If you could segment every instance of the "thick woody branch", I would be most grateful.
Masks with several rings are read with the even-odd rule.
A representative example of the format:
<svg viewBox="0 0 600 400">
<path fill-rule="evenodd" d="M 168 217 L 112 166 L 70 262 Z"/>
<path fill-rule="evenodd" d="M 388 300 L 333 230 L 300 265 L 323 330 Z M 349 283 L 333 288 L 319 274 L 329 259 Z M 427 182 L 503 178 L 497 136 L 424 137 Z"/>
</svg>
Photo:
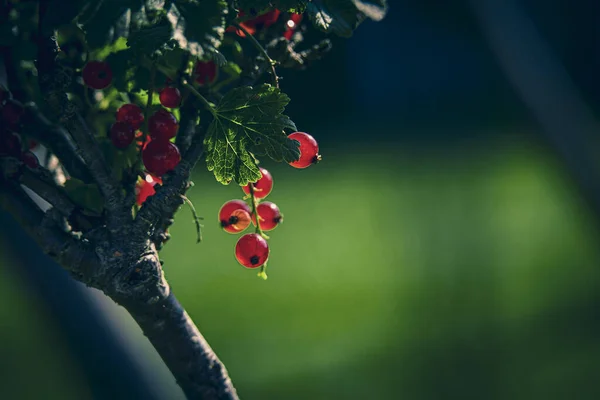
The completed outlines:
<svg viewBox="0 0 600 400">
<path fill-rule="evenodd" d="M 207 342 L 183 308 L 171 292 L 163 301 L 157 303 L 141 305 L 124 305 L 136 321 L 172 372 L 186 395 L 190 399 L 232 400 L 238 398 L 224 365 L 219 360 Z"/>
<path fill-rule="evenodd" d="M 9 212 L 38 244 L 42 250 L 75 276 L 80 281 L 87 282 L 89 277 L 93 276 L 93 271 L 97 268 L 98 262 L 89 244 L 77 239 L 60 228 L 53 215 L 56 210 L 50 209 L 47 213 L 42 212 L 32 199 L 28 196 L 22 188 L 16 185 L 2 184 L 0 188 L 0 203 L 5 210 Z"/>
<path fill-rule="evenodd" d="M 60 127 L 54 125 L 45 117 L 34 103 L 25 104 L 24 131 L 31 137 L 42 143 L 56 155 L 61 162 L 61 164 L 71 176 L 80 180 L 86 183 L 90 183 L 92 179 L 87 167 L 78 153 L 75 144 L 66 131 Z"/>
<path fill-rule="evenodd" d="M 128 209 L 124 206 L 123 197 L 107 163 L 93 134 L 78 112 L 75 105 L 68 99 L 66 92 L 72 80 L 72 71 L 63 67 L 55 61 L 59 50 L 55 37 L 44 36 L 40 38 L 38 52 L 38 68 L 40 87 L 44 95 L 45 100 L 48 106 L 59 118 L 61 125 L 65 127 L 76 142 L 78 155 L 82 158 L 88 167 L 90 173 L 96 182 L 105 200 L 105 207 L 107 212 L 109 229 L 114 232 L 118 230 L 122 225 L 128 221 Z"/>
</svg>

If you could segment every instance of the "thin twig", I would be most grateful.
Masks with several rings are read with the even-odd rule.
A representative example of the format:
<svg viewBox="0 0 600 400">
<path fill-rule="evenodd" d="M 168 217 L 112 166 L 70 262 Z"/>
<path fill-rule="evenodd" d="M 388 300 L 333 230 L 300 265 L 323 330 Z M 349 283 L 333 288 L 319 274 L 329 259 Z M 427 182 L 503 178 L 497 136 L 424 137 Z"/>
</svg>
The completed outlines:
<svg viewBox="0 0 600 400">
<path fill-rule="evenodd" d="M 233 23 L 233 27 L 234 26 L 242 31 L 255 47 L 265 58 L 270 67 L 272 75 L 273 83 L 275 87 L 279 88 L 279 78 L 277 75 L 275 67 L 275 63 L 270 57 L 267 52 L 261 44 L 257 41 L 255 37 L 246 30 L 241 24 L 237 23 Z"/>
</svg>

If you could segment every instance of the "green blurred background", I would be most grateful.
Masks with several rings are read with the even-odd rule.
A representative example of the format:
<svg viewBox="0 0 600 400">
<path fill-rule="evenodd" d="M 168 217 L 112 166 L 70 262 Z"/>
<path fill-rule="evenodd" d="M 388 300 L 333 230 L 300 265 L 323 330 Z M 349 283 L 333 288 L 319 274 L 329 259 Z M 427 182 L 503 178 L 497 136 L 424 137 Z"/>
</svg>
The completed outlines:
<svg viewBox="0 0 600 400">
<path fill-rule="evenodd" d="M 243 399 L 600 399 L 600 256 L 598 223 L 563 166 L 537 134 L 539 129 L 502 74 L 473 21 L 471 13 L 462 2 L 414 4 L 402 1 L 392 5 L 387 21 L 363 26 L 349 42 L 338 42 L 331 57 L 307 72 L 285 74 L 281 85 L 293 100 L 288 111 L 299 127 L 320 139 L 323 163 L 304 170 L 265 161 L 276 182 L 269 200 L 277 202 L 286 219 L 271 235 L 271 252 L 266 283 L 237 264 L 232 251 L 238 237 L 221 232 L 215 215 L 223 202 L 243 196 L 240 188 L 220 186 L 204 168 L 197 169 L 189 196 L 204 219 L 203 242 L 197 246 L 190 210 L 181 209 L 162 255 L 172 288 L 226 365 Z M 44 287 L 45 296 L 61 296 L 60 288 L 42 279 L 33 286 L 20 270 L 30 249 L 19 248 L 6 234 L 0 243 L 0 399 L 67 399 L 134 398 L 104 392 L 117 378 L 109 371 L 97 376 L 81 363 L 108 365 L 95 338 L 67 331 L 66 326 L 84 329 L 78 321 L 67 323 L 35 288 Z M 566 1 L 523 1 L 526 10 L 548 37 L 591 106 L 599 103 L 597 69 L 599 36 L 591 14 L 597 7 L 593 1 L 582 1 L 580 9 L 565 11 Z M 91 305 L 112 323 L 100 328 L 117 337 L 158 398 L 181 399 L 182 395 L 139 330 L 123 312 L 93 290 L 77 288 L 88 295 Z"/>
</svg>

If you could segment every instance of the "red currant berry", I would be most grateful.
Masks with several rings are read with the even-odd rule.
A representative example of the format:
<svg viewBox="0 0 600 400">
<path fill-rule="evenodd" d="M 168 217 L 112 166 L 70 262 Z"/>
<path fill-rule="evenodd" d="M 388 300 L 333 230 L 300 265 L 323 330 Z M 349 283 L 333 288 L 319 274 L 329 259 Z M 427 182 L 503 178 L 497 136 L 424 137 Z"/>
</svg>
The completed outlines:
<svg viewBox="0 0 600 400">
<path fill-rule="evenodd" d="M 2 109 L 1 114 L 1 118 L 3 123 L 5 123 L 8 127 L 15 128 L 18 126 L 24 113 L 24 109 L 22 105 L 18 102 L 9 98 L 6 103 Z"/>
<path fill-rule="evenodd" d="M 176 134 L 179 126 L 177 120 L 174 115 L 164 109 L 160 109 L 153 114 L 149 119 L 148 124 L 148 128 L 150 136 L 154 139 L 161 139 L 168 140 L 174 137 Z"/>
<path fill-rule="evenodd" d="M 319 149 L 317 141 L 310 135 L 306 133 L 302 132 L 295 132 L 287 136 L 290 139 L 297 140 L 300 144 L 299 148 L 300 152 L 300 158 L 296 161 L 288 163 L 292 166 L 296 168 L 305 168 L 320 161 L 322 156 L 318 153 Z"/>
<path fill-rule="evenodd" d="M 269 231 L 275 229 L 283 220 L 283 216 L 280 211 L 277 205 L 268 201 L 259 203 L 257 207 L 257 212 L 259 217 L 260 227 L 263 231 Z M 253 214 L 252 219 L 253 224 L 256 225 L 256 219 Z"/>
<path fill-rule="evenodd" d="M 136 202 L 139 207 L 145 202 L 147 198 L 155 194 L 156 192 L 154 188 L 155 184 L 162 184 L 162 180 L 160 178 L 156 178 L 149 174 L 146 174 L 145 180 L 140 180 L 137 182 L 135 190 L 136 194 Z"/>
<path fill-rule="evenodd" d="M 226 232 L 233 233 L 238 233 L 244 230 L 249 224 L 251 210 L 247 203 L 242 200 L 231 200 L 223 204 L 219 212 L 219 220 L 222 227 Z M 246 223 L 246 219 L 248 224 L 244 226 Z"/>
<path fill-rule="evenodd" d="M 210 84 L 216 81 L 217 78 L 218 70 L 216 63 L 213 61 L 197 61 L 194 72 L 195 80 L 199 85 L 203 85 Z"/>
<path fill-rule="evenodd" d="M 298 27 L 300 22 L 301 22 L 303 17 L 302 14 L 297 14 L 295 13 L 290 16 L 290 18 L 286 23 L 286 30 L 284 34 L 284 37 L 289 40 L 292 38 L 293 34 Z"/>
<path fill-rule="evenodd" d="M 170 87 L 166 87 L 161 91 L 159 95 L 160 103 L 165 107 L 170 108 L 174 108 L 178 107 L 181 101 L 181 94 L 178 88 Z"/>
<path fill-rule="evenodd" d="M 17 158 L 21 155 L 22 149 L 22 144 L 21 137 L 17 133 L 8 131 L 3 133 L 0 137 L 0 155 L 4 155 L 11 156 Z"/>
<path fill-rule="evenodd" d="M 93 89 L 103 89 L 110 85 L 112 81 L 113 76 L 112 71 L 108 63 L 99 61 L 89 61 L 84 67 L 82 71 L 82 75 L 84 84 Z"/>
<path fill-rule="evenodd" d="M 273 179 L 270 173 L 265 169 L 261 167 L 259 169 L 262 175 L 260 179 L 256 183 L 252 183 L 254 190 L 254 195 L 257 199 L 261 199 L 266 197 L 272 191 L 273 183 Z M 251 193 L 248 185 L 242 187 L 243 191 L 247 194 Z"/>
<path fill-rule="evenodd" d="M 264 265 L 268 259 L 269 253 L 269 249 L 267 241 L 260 235 L 255 233 L 250 233 L 242 236 L 238 241 L 235 248 L 235 256 L 239 263 L 245 267 L 250 268 L 256 268 Z"/>
<path fill-rule="evenodd" d="M 21 154 L 21 160 L 28 168 L 35 169 L 39 168 L 39 161 L 36 155 L 30 151 L 27 151 Z"/>
<path fill-rule="evenodd" d="M 134 104 L 125 104 L 117 110 L 116 116 L 116 120 L 120 122 L 129 122 L 135 131 L 140 128 L 144 120 L 144 115 L 140 107 Z"/>
<path fill-rule="evenodd" d="M 280 15 L 281 11 L 276 9 L 260 15 L 256 17 L 245 21 L 239 24 L 251 34 L 255 34 L 258 29 L 267 28 L 272 25 L 276 22 Z M 246 37 L 245 33 L 241 30 L 234 27 L 229 27 L 226 31 L 232 32 L 236 32 L 237 35 L 241 37 Z M 246 16 L 245 12 L 240 10 L 238 14 L 239 17 Z"/>
<path fill-rule="evenodd" d="M 147 171 L 152 174 L 159 177 L 172 170 L 177 166 L 181 158 L 180 153 L 176 145 L 167 140 L 154 140 L 147 144 L 142 153 L 142 159 Z"/>
<path fill-rule="evenodd" d="M 134 138 L 135 132 L 132 126 L 127 122 L 120 122 L 118 121 L 113 124 L 110 131 L 110 139 L 114 146 L 120 149 L 126 148 L 132 143 Z"/>
</svg>

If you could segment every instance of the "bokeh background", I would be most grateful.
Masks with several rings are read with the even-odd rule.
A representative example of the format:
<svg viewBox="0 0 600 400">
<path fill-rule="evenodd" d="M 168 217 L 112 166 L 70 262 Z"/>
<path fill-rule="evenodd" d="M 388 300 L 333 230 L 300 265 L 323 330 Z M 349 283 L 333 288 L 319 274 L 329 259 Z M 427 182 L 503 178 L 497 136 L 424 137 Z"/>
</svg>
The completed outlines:
<svg viewBox="0 0 600 400">
<path fill-rule="evenodd" d="M 477 1 L 406 1 L 392 1 L 388 17 L 380 23 L 365 23 L 350 41 L 335 40 L 333 54 L 306 72 L 285 72 L 282 86 L 292 99 L 288 112 L 300 128 L 318 138 L 325 161 L 304 171 L 265 161 L 276 182 L 270 199 L 281 207 L 286 221 L 272 233 L 268 282 L 235 263 L 233 250 L 237 237 L 220 231 L 215 217 L 222 202 L 243 196 L 239 187 L 218 185 L 207 171 L 198 167 L 189 196 L 205 220 L 203 243 L 197 245 L 189 209 L 181 209 L 162 255 L 172 288 L 226 365 L 242 399 L 600 399 L 600 234 L 593 196 L 581 187 L 581 175 L 574 174 L 556 142 L 548 139 L 547 126 L 503 67 L 508 60 L 490 43 Z M 7 215 L 0 215 L 0 399 L 180 399 L 184 396 L 130 317 L 97 292 L 76 284 L 38 251 Z M 526 26 L 537 31 L 556 64 L 531 52 L 526 63 L 543 77 L 545 71 L 564 67 L 564 77 L 593 117 L 600 106 L 600 4 L 595 0 L 553 0 L 483 1 L 479 4 L 514 4 Z M 498 12 L 496 21 L 508 36 L 523 26 Z M 563 128 L 563 144 L 582 133 Z M 597 138 L 587 135 L 587 149 L 597 149 Z"/>
</svg>

